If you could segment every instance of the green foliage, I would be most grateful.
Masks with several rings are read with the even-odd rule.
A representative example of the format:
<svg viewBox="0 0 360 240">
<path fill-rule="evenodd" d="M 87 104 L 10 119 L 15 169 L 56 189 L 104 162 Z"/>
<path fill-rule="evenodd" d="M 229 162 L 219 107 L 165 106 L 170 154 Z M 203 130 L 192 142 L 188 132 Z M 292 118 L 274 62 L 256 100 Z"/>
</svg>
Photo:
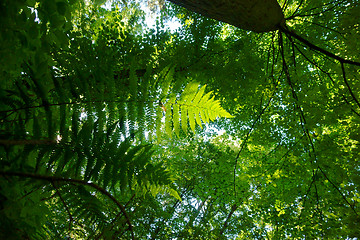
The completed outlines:
<svg viewBox="0 0 360 240">
<path fill-rule="evenodd" d="M 308 46 L 291 32 L 249 33 L 201 16 L 167 3 L 153 29 L 145 25 L 145 14 L 137 1 L 114 1 L 106 8 L 102 7 L 103 1 L 14 1 L 6 0 L 0 6 L 0 82 L 0 239 L 17 239 L 311 239 L 347 239 L 359 237 L 359 188 L 360 122 L 358 49 L 358 5 L 356 1 L 280 1 L 289 29 L 315 46 Z M 182 27 L 174 31 L 165 30 L 164 23 L 173 17 L 177 17 Z"/>
</svg>

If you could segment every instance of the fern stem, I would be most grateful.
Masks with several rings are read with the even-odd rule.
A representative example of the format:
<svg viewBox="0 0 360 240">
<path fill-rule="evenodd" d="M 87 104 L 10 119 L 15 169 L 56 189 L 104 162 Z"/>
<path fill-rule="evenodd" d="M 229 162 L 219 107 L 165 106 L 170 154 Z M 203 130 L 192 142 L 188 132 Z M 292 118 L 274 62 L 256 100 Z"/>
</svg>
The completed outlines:
<svg viewBox="0 0 360 240">
<path fill-rule="evenodd" d="M 1 113 L 16 112 L 22 110 L 32 109 L 37 108 L 48 107 L 55 106 L 70 105 L 86 103 L 99 103 L 103 102 L 104 103 L 115 102 L 119 103 L 120 102 L 127 103 L 132 102 L 136 102 L 137 100 L 96 100 L 90 100 L 88 101 L 78 101 L 70 102 L 56 103 L 40 104 L 42 105 L 30 106 L 22 107 L 14 109 L 0 111 L 0 115 Z M 158 101 L 159 100 L 155 100 L 153 101 L 144 101 L 147 102 L 151 102 L 153 103 Z"/>
<path fill-rule="evenodd" d="M 19 140 L 13 139 L 0 139 L 0 145 L 7 145 L 5 146 L 14 145 L 50 145 L 58 143 L 54 140 L 50 139 L 17 139 Z"/>
</svg>

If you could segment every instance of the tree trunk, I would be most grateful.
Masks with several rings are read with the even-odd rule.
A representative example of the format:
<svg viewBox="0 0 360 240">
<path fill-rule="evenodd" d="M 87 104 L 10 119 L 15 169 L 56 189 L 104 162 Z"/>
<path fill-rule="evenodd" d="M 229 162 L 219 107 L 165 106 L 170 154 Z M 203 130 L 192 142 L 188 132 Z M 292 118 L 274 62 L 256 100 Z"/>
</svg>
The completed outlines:
<svg viewBox="0 0 360 240">
<path fill-rule="evenodd" d="M 242 29 L 258 32 L 267 32 L 277 30 L 280 25 L 284 25 L 285 21 L 283 13 L 280 6 L 276 0 L 168 0 L 191 11 L 199 13 L 207 17 L 228 23 Z"/>
</svg>

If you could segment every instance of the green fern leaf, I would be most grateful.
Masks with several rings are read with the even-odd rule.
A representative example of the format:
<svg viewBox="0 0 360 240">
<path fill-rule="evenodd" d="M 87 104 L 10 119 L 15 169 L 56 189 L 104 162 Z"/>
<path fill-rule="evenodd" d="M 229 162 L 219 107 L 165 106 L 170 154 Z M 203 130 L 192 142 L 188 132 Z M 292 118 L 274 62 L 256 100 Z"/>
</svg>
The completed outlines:
<svg viewBox="0 0 360 240">
<path fill-rule="evenodd" d="M 60 108 L 60 134 L 64 142 L 68 141 L 68 134 L 69 128 L 67 126 L 68 117 L 67 116 L 67 109 L 65 105 L 61 105 Z"/>
<path fill-rule="evenodd" d="M 208 122 L 213 121 L 218 117 L 232 117 L 226 110 L 221 107 L 219 100 L 215 100 L 215 97 L 209 98 L 212 92 L 206 93 L 204 96 L 206 86 L 201 87 L 199 91 L 196 90 L 200 87 L 198 83 L 190 82 L 185 88 L 178 101 L 177 102 L 175 98 L 175 94 L 172 94 L 170 99 L 167 103 L 167 110 L 172 109 L 173 113 L 172 119 L 168 114 L 170 113 L 166 113 L 165 123 L 166 133 L 171 134 L 169 130 L 169 126 L 173 123 L 173 129 L 177 135 L 179 135 L 180 123 L 181 120 L 181 126 L 184 132 L 188 131 L 187 130 L 187 125 L 189 122 L 190 128 L 194 133 L 196 125 L 198 125 L 202 128 L 202 123 L 210 123 Z M 180 116 L 179 111 L 182 111 Z"/>
<path fill-rule="evenodd" d="M 124 103 L 120 103 L 117 107 L 118 108 L 119 120 L 119 127 L 121 132 L 125 137 L 126 133 L 126 127 L 125 129 L 126 123 L 126 114 L 125 105 Z"/>
<path fill-rule="evenodd" d="M 160 81 L 162 81 L 161 86 L 162 86 L 161 97 L 162 98 L 164 98 L 169 92 L 170 86 L 173 79 L 173 77 L 175 66 L 168 65 L 160 72 L 159 77 Z"/>
<path fill-rule="evenodd" d="M 188 116 L 187 112 L 188 112 L 186 107 L 185 106 L 181 106 L 181 126 L 184 132 L 187 133 L 187 116 Z"/>
<path fill-rule="evenodd" d="M 168 187 L 166 188 L 166 192 L 168 192 L 170 196 L 171 196 L 180 201 L 182 201 L 182 200 L 179 194 L 175 189 Z"/>
<path fill-rule="evenodd" d="M 131 96 L 132 99 L 136 99 L 137 97 L 138 89 L 137 91 L 138 83 L 138 79 L 136 75 L 136 73 L 135 64 L 133 63 L 130 68 L 129 84 Z"/>
<path fill-rule="evenodd" d="M 204 85 L 204 86 L 200 88 L 200 89 L 197 93 L 193 101 L 194 106 L 195 105 L 198 105 L 205 91 L 206 85 Z"/>
<path fill-rule="evenodd" d="M 143 98 L 138 101 L 137 111 L 138 109 L 137 116 L 138 127 L 138 131 L 140 134 L 140 139 L 143 139 L 145 136 L 145 128 L 146 124 L 145 117 L 144 103 L 145 99 Z"/>
<path fill-rule="evenodd" d="M 174 130 L 175 134 L 179 137 L 180 133 L 180 117 L 179 110 L 180 112 L 179 106 L 178 104 L 174 104 L 173 109 L 173 122 Z"/>
<path fill-rule="evenodd" d="M 38 150 L 38 154 L 36 158 L 36 163 L 35 172 L 38 172 L 42 166 L 41 167 L 42 163 L 42 160 L 46 158 L 50 153 L 51 149 L 50 149 L 46 147 L 43 147 Z"/>
<path fill-rule="evenodd" d="M 53 117 L 52 119 L 52 114 L 53 112 L 49 110 L 47 110 L 46 113 L 47 127 L 48 125 L 47 131 L 48 129 L 48 137 L 49 139 L 53 139 L 54 137 L 55 132 L 54 127 L 53 120 L 52 122 Z"/>
<path fill-rule="evenodd" d="M 85 172 L 85 179 L 88 180 L 91 178 L 91 174 L 90 174 L 93 168 L 95 161 L 95 157 L 90 154 L 85 154 L 87 155 L 86 158 L 87 160 Z"/>
<path fill-rule="evenodd" d="M 156 137 L 158 142 L 159 142 L 162 134 L 161 131 L 161 124 L 162 114 L 162 110 L 161 106 L 157 106 L 156 115 L 156 121 L 155 125 L 156 131 Z"/>
<path fill-rule="evenodd" d="M 165 116 L 165 131 L 167 135 L 171 138 L 172 132 L 172 128 L 171 124 L 172 122 L 172 118 L 171 109 L 166 109 Z"/>
<path fill-rule="evenodd" d="M 187 103 L 192 101 L 196 94 L 196 90 L 198 89 L 199 84 L 194 82 L 190 82 L 185 88 L 182 94 L 181 93 L 180 103 L 186 104 Z"/>
<path fill-rule="evenodd" d="M 78 134 L 79 128 L 79 113 L 77 109 L 78 108 L 74 108 L 72 118 L 72 123 L 71 130 L 73 139 L 76 139 Z"/>
<path fill-rule="evenodd" d="M 195 121 L 194 112 L 194 108 L 190 107 L 188 107 L 188 119 L 191 130 L 195 133 L 195 124 L 196 126 Z"/>
<path fill-rule="evenodd" d="M 104 187 L 109 186 L 107 185 L 111 182 L 109 181 L 115 178 L 115 176 L 111 176 L 112 169 L 113 165 L 113 161 L 109 159 L 109 160 L 106 164 L 103 171 L 103 175 L 102 177 L 103 181 L 103 185 Z"/>
<path fill-rule="evenodd" d="M 63 154 L 63 153 L 62 149 L 58 148 L 56 149 L 54 149 L 47 163 L 47 170 L 49 171 L 53 168 L 53 164 L 57 162 L 59 158 L 61 158 Z"/>
<path fill-rule="evenodd" d="M 82 149 L 76 149 L 77 157 L 76 161 L 75 159 L 74 173 L 75 177 L 77 177 L 81 175 L 81 168 L 83 167 L 83 163 L 84 163 L 86 158 L 85 157 L 84 153 L 80 150 Z"/>
</svg>

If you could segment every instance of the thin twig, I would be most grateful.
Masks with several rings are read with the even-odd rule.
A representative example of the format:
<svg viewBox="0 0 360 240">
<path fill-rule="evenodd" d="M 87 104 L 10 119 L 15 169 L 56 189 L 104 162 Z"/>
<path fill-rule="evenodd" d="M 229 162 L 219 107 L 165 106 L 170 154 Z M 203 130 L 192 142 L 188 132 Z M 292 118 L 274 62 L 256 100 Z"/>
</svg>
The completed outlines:
<svg viewBox="0 0 360 240">
<path fill-rule="evenodd" d="M 355 209 L 353 205 L 348 201 L 344 195 L 340 190 L 333 182 L 334 181 L 331 181 L 327 175 L 322 169 L 319 165 L 319 169 L 324 176 L 336 190 L 341 196 L 344 200 L 350 207 L 357 216 L 358 216 L 358 214 Z"/>
<path fill-rule="evenodd" d="M 352 97 L 359 107 L 360 107 L 360 104 L 357 98 L 354 94 L 346 78 L 344 64 L 345 63 L 341 62 L 341 65 L 343 77 L 345 83 Z"/>
<path fill-rule="evenodd" d="M 239 151 L 235 159 L 234 172 L 234 192 L 236 198 L 236 172 L 238 160 L 250 136 L 250 135 L 254 129 L 254 128 L 256 124 L 269 106 L 270 106 L 271 101 L 272 101 L 274 96 L 277 91 L 277 85 L 276 85 L 274 90 L 265 107 L 263 107 L 261 111 L 257 117 L 254 121 L 246 136 L 244 141 L 242 143 Z"/>
<path fill-rule="evenodd" d="M 319 170 L 319 167 L 317 167 L 315 171 L 313 169 L 312 179 L 310 184 L 306 192 L 304 197 L 300 200 L 304 199 L 303 202 L 303 204 L 302 204 L 304 207 L 305 208 L 306 201 L 311 189 L 313 184 L 315 183 L 318 170 Z M 303 211 L 301 211 L 298 217 L 299 221 L 301 218 L 301 216 Z"/>
</svg>

